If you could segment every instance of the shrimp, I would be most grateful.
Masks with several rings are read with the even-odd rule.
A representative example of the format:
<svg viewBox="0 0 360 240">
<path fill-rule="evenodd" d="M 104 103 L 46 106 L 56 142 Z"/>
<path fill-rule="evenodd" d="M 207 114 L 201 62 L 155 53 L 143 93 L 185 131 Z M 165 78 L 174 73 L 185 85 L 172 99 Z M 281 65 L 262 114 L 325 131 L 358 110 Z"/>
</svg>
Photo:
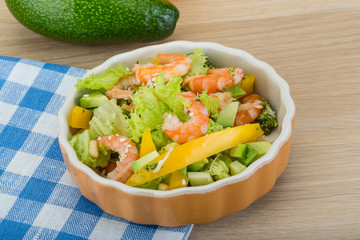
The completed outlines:
<svg viewBox="0 0 360 240">
<path fill-rule="evenodd" d="M 140 81 L 137 80 L 134 76 L 135 75 L 129 75 L 131 76 L 126 76 L 122 78 L 110 89 L 105 91 L 105 95 L 109 98 L 120 99 L 129 99 L 133 94 L 132 92 L 127 89 L 140 85 Z"/>
<path fill-rule="evenodd" d="M 261 96 L 256 94 L 253 94 L 246 96 L 241 99 L 241 103 L 238 108 L 237 114 L 235 120 L 235 126 L 237 126 L 252 123 L 260 114 L 261 113 L 264 106 L 262 102 L 262 101 L 258 99 L 262 97 Z"/>
<path fill-rule="evenodd" d="M 184 143 L 204 135 L 207 133 L 209 121 L 209 115 L 205 106 L 202 102 L 196 100 L 196 95 L 191 92 L 184 92 L 180 94 L 185 100 L 189 105 L 188 109 L 190 118 L 187 122 L 181 122 L 175 114 L 164 114 L 163 119 L 162 129 L 165 134 L 173 140 L 178 143 Z"/>
<path fill-rule="evenodd" d="M 121 107 L 127 111 L 132 112 L 134 112 L 135 106 L 135 105 L 132 101 L 131 103 L 127 105 L 125 104 L 124 103 Z"/>
<path fill-rule="evenodd" d="M 162 65 L 152 64 L 148 64 L 140 65 L 138 64 L 133 66 L 132 70 L 135 74 L 136 78 L 141 82 L 146 84 L 154 78 L 158 76 L 161 72 L 165 72 L 165 76 L 167 80 L 170 80 L 172 76 L 184 76 L 189 70 L 192 64 L 192 60 L 188 57 L 184 55 L 180 54 L 157 54 L 157 58 Z"/>
<path fill-rule="evenodd" d="M 219 100 L 218 108 L 220 111 L 227 107 L 227 106 L 235 99 L 231 97 L 231 93 L 229 92 L 215 92 L 217 93 L 212 93 L 208 95 L 214 98 L 218 98 Z"/>
<path fill-rule="evenodd" d="M 107 178 L 115 180 L 124 183 L 130 178 L 130 176 L 134 174 L 131 163 L 139 158 L 138 150 L 135 144 L 129 139 L 127 137 L 117 134 L 115 135 L 106 135 L 98 138 L 97 141 L 98 143 L 102 143 L 113 151 L 118 152 L 119 154 L 119 159 L 116 163 L 116 168 L 107 174 Z"/>
<path fill-rule="evenodd" d="M 207 75 L 202 75 L 189 77 L 184 80 L 183 85 L 189 83 L 190 90 L 196 93 L 202 93 L 205 89 L 209 93 L 214 93 L 222 90 L 232 86 L 238 83 L 243 79 L 244 73 L 240 68 L 220 68 L 218 69 L 210 69 L 207 71 Z"/>
</svg>

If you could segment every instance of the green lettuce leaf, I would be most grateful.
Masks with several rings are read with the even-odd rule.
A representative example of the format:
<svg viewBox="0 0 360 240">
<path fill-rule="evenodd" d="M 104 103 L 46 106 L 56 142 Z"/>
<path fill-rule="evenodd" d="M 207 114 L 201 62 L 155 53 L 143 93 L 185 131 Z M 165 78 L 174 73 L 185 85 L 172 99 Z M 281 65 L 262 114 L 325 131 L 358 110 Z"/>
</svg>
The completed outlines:
<svg viewBox="0 0 360 240">
<path fill-rule="evenodd" d="M 89 144 L 91 139 L 90 136 L 89 130 L 85 130 L 85 131 L 79 134 L 73 136 L 69 142 L 70 144 L 74 149 L 80 161 L 87 165 L 88 166 L 93 168 L 100 167 L 105 167 L 108 165 L 109 153 L 105 151 L 99 151 L 99 157 L 97 158 L 92 158 L 89 153 Z"/>
<path fill-rule="evenodd" d="M 210 162 L 209 161 L 206 157 L 205 159 L 198 161 L 187 166 L 187 170 L 190 172 L 196 172 L 201 171 L 206 164 Z"/>
<path fill-rule="evenodd" d="M 188 107 L 188 103 L 181 97 L 177 95 L 182 92 L 181 91 L 182 78 L 175 76 L 171 78 L 173 79 L 166 84 L 165 83 L 165 73 L 162 73 L 156 78 L 155 83 L 156 83 L 155 90 L 155 94 L 158 99 L 162 102 L 165 103 L 172 113 L 176 114 L 180 121 L 185 121 L 190 118 L 189 117 L 183 110 L 183 106 Z"/>
<path fill-rule="evenodd" d="M 151 136 L 156 148 L 159 149 L 160 149 L 165 146 L 172 143 L 173 142 L 168 136 L 163 133 L 162 129 L 156 129 L 151 132 Z"/>
<path fill-rule="evenodd" d="M 229 169 L 224 161 L 222 161 L 220 155 L 217 155 L 217 156 L 212 162 L 210 166 L 209 173 L 210 171 L 211 176 L 215 178 L 216 180 L 225 178 L 230 176 L 229 173 Z"/>
<path fill-rule="evenodd" d="M 207 58 L 208 58 L 201 49 L 197 48 L 195 48 L 194 51 L 194 53 L 189 54 L 188 57 L 192 60 L 192 64 L 191 67 L 185 77 L 195 76 L 200 75 L 204 75 L 206 74 L 208 69 L 209 69 L 210 64 L 208 62 Z"/>
<path fill-rule="evenodd" d="M 82 79 L 78 79 L 76 84 L 75 85 L 75 86 L 78 92 L 79 91 L 84 88 L 95 90 L 99 90 L 104 89 L 106 90 L 109 89 L 115 84 L 119 81 L 119 79 L 125 76 L 133 74 L 132 73 L 132 72 L 127 70 L 127 69 L 123 64 L 119 63 L 116 68 L 111 68 L 113 67 L 108 68 L 105 72 L 98 74 L 92 74 L 87 78 Z"/>
<path fill-rule="evenodd" d="M 242 88 L 237 85 L 234 85 L 230 87 L 223 90 L 223 92 L 229 92 L 231 93 L 231 97 L 236 98 L 234 99 L 238 99 L 245 95 L 246 95 L 246 93 Z"/>
<path fill-rule="evenodd" d="M 112 99 L 103 103 L 95 110 L 92 118 L 89 123 L 90 127 L 89 133 L 92 140 L 100 136 L 111 134 L 119 134 L 124 136 L 129 137 L 127 118 L 123 113 L 121 108 L 116 104 L 116 100 Z"/>
<path fill-rule="evenodd" d="M 223 130 L 223 126 L 217 123 L 210 118 L 209 121 L 208 129 L 207 134 L 209 134 L 219 131 Z"/>
<path fill-rule="evenodd" d="M 209 113 L 210 117 L 216 120 L 219 115 L 219 112 L 218 107 L 220 99 L 218 98 L 209 96 L 206 92 L 205 90 L 203 93 L 199 95 L 199 98 L 204 104 L 207 109 L 208 113 Z"/>
<path fill-rule="evenodd" d="M 152 189 L 157 190 L 158 188 L 159 183 L 161 183 L 161 181 L 162 181 L 164 177 L 160 177 L 158 178 L 157 178 L 143 184 L 136 186 L 138 188 Z"/>
<path fill-rule="evenodd" d="M 130 118 L 128 121 L 130 134 L 133 141 L 138 142 L 142 136 L 143 131 L 147 128 L 154 130 L 161 130 L 161 126 L 163 122 L 162 116 L 166 113 L 174 113 L 178 116 L 180 120 L 185 120 L 189 117 L 183 112 L 183 108 L 188 106 L 188 105 L 183 98 L 176 96 L 181 90 L 181 78 L 177 77 L 173 77 L 173 80 L 166 84 L 165 74 L 161 73 L 155 80 L 156 86 L 153 88 L 147 85 L 140 87 L 132 97 L 132 100 L 135 105 L 134 112 L 130 113 Z M 160 131 L 156 131 L 152 133 L 153 137 L 159 139 L 154 139 L 155 145 L 159 148 L 169 143 L 168 138 Z"/>
</svg>

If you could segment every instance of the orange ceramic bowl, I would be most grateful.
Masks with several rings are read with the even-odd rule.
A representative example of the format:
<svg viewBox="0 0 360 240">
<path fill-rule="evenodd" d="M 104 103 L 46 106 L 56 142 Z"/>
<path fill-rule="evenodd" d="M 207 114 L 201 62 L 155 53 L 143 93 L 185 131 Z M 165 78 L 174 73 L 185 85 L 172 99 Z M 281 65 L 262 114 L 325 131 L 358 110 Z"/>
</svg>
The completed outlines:
<svg viewBox="0 0 360 240">
<path fill-rule="evenodd" d="M 88 77 L 92 73 L 98 74 L 119 61 L 129 67 L 138 60 L 147 61 L 154 58 L 157 53 L 190 53 L 196 48 L 201 48 L 217 67 L 234 66 L 242 68 L 244 72 L 253 74 L 256 78 L 256 91 L 270 101 L 272 107 L 276 110 L 280 126 L 267 137 L 273 144 L 267 154 L 256 161 L 240 174 L 226 178 L 205 186 L 181 188 L 169 191 L 161 191 L 136 188 L 99 176 L 91 169 L 79 161 L 75 152 L 68 142 L 71 136 L 67 121 L 68 114 L 73 106 L 79 103 L 80 94 L 73 90 L 67 98 L 58 115 L 59 125 L 59 141 L 64 160 L 71 175 L 76 182 L 82 194 L 88 199 L 110 214 L 121 217 L 133 222 L 143 224 L 153 224 L 165 226 L 176 226 L 209 222 L 238 211 L 244 209 L 257 199 L 270 191 L 277 179 L 287 166 L 293 130 L 295 111 L 294 103 L 290 95 L 289 87 L 285 80 L 278 75 L 271 66 L 255 58 L 244 51 L 223 46 L 215 43 L 205 42 L 196 42 L 176 41 L 163 44 L 150 46 L 117 55 L 109 59 L 102 64 L 89 71 L 84 77 Z"/>
</svg>

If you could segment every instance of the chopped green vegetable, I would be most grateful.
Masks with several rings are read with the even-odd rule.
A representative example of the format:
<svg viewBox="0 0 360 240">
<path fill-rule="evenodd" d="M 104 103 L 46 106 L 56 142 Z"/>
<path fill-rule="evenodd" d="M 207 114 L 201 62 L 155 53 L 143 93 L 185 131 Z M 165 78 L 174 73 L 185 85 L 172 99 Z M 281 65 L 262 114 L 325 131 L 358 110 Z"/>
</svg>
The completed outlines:
<svg viewBox="0 0 360 240">
<path fill-rule="evenodd" d="M 217 123 L 210 118 L 209 120 L 209 124 L 207 134 L 213 133 L 219 131 L 223 130 L 223 126 Z"/>
<path fill-rule="evenodd" d="M 220 100 L 219 98 L 209 96 L 205 90 L 203 93 L 198 96 L 201 101 L 205 106 L 207 109 L 208 113 L 212 119 L 217 119 L 219 115 L 219 111 L 218 108 Z"/>
<path fill-rule="evenodd" d="M 163 180 L 163 177 L 158 177 L 160 178 L 157 178 L 141 185 L 135 186 L 139 188 L 152 189 L 157 190 L 158 188 L 159 183 Z"/>
<path fill-rule="evenodd" d="M 187 170 L 190 172 L 197 172 L 202 170 L 202 169 L 205 165 L 205 164 L 209 163 L 209 161 L 206 157 L 205 159 L 199 161 L 191 164 L 187 166 Z"/>
<path fill-rule="evenodd" d="M 220 159 L 222 158 L 218 155 L 212 162 L 210 166 L 210 167 L 209 171 L 212 177 L 213 177 L 217 180 L 222 179 L 228 177 L 229 177 L 229 168 L 227 167 L 225 162 Z"/>
<path fill-rule="evenodd" d="M 79 134 L 72 136 L 71 140 L 69 142 L 70 144 L 74 149 L 77 155 L 79 160 L 88 166 L 93 168 L 100 167 L 105 167 L 108 165 L 109 157 L 110 153 L 106 151 L 102 151 L 101 147 L 98 155 L 100 156 L 96 158 L 92 158 L 89 153 L 89 151 L 90 135 L 89 130 L 85 130 L 85 131 Z"/>
<path fill-rule="evenodd" d="M 211 65 L 209 61 L 208 63 L 207 57 L 201 49 L 197 48 L 194 51 L 194 53 L 188 54 L 188 57 L 192 60 L 192 64 L 191 67 L 185 77 L 195 76 L 200 75 L 206 75 L 207 71 Z"/>
<path fill-rule="evenodd" d="M 146 165 L 147 164 L 154 159 L 159 156 L 159 153 L 156 151 L 154 151 L 142 157 L 131 163 L 132 165 L 132 167 L 135 173 L 140 169 Z"/>
<path fill-rule="evenodd" d="M 92 74 L 88 77 L 83 79 L 78 79 L 76 84 L 75 85 L 75 86 L 78 92 L 79 91 L 84 88 L 95 90 L 105 89 L 105 90 L 109 89 L 115 84 L 119 81 L 120 78 L 132 74 L 132 72 L 127 70 L 127 69 L 123 64 L 119 63 L 118 64 L 115 68 L 109 67 L 105 72 L 98 74 Z"/>
<path fill-rule="evenodd" d="M 230 92 L 232 97 L 236 99 L 238 99 L 245 95 L 246 95 L 246 93 L 241 87 L 237 85 L 234 85 L 230 87 L 223 90 L 223 92 Z"/>
<path fill-rule="evenodd" d="M 246 169 L 246 166 L 245 166 L 239 162 L 237 161 L 235 161 L 231 163 L 229 169 L 230 167 L 230 172 L 232 176 L 238 174 Z"/>
<path fill-rule="evenodd" d="M 269 104 L 264 98 L 260 98 L 264 105 L 264 107 L 258 118 L 254 121 L 261 124 L 260 125 L 265 135 L 269 135 L 272 130 L 272 129 L 277 127 L 278 125 L 278 123 L 275 112 L 272 110 Z"/>
<path fill-rule="evenodd" d="M 143 132 L 146 128 L 150 128 L 152 130 L 160 130 L 161 132 L 152 133 L 153 141 L 157 148 L 160 148 L 171 142 L 168 137 L 163 134 L 161 130 L 161 126 L 163 122 L 162 116 L 166 113 L 173 113 L 177 115 L 180 120 L 185 120 L 189 117 L 184 113 L 183 108 L 187 107 L 188 105 L 183 98 L 175 96 L 176 94 L 181 92 L 181 87 L 182 79 L 179 77 L 175 77 L 167 84 L 165 84 L 165 74 L 161 73 L 155 80 L 156 86 L 152 88 L 148 86 L 143 86 L 139 88 L 132 98 L 135 105 L 134 112 L 130 113 L 130 117 L 129 122 L 131 137 L 134 142 L 139 142 Z"/>
<path fill-rule="evenodd" d="M 246 158 L 246 154 L 247 148 L 246 144 L 240 144 L 230 149 L 229 154 L 232 157 L 244 159 Z"/>
<path fill-rule="evenodd" d="M 211 173 L 205 172 L 189 172 L 188 175 L 190 183 L 193 186 L 199 186 L 206 185 L 210 183 L 214 182 L 210 174 Z"/>
<path fill-rule="evenodd" d="M 247 147 L 246 156 L 246 158 L 245 159 L 237 158 L 238 161 L 247 167 L 248 166 L 253 162 L 256 160 L 257 153 L 254 149 Z"/>
<path fill-rule="evenodd" d="M 163 133 L 162 129 L 156 129 L 151 132 L 151 136 L 156 148 L 159 149 L 163 148 L 163 147 L 168 145 L 169 144 L 173 143 L 173 142 L 168 136 Z"/>
<path fill-rule="evenodd" d="M 128 130 L 127 117 L 123 113 L 121 108 L 116 104 L 116 100 L 112 99 L 103 103 L 95 110 L 92 118 L 89 123 L 90 127 L 89 133 L 92 140 L 100 136 L 112 134 L 120 134 L 124 136 L 129 137 Z"/>
<path fill-rule="evenodd" d="M 234 125 L 235 119 L 237 114 L 239 103 L 238 101 L 234 101 L 236 102 L 232 102 L 221 111 L 219 112 L 219 116 L 216 121 L 216 122 L 224 127 L 224 128 L 229 127 L 233 127 Z"/>
</svg>

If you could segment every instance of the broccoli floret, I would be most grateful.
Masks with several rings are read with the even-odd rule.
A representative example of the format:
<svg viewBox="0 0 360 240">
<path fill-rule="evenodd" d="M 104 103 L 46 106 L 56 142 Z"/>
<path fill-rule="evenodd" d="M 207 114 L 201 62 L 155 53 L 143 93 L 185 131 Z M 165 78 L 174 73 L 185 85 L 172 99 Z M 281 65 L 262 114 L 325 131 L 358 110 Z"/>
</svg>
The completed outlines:
<svg viewBox="0 0 360 240">
<path fill-rule="evenodd" d="M 269 104 L 264 98 L 260 98 L 260 99 L 264 105 L 264 107 L 258 118 L 254 121 L 258 123 L 259 123 L 265 135 L 268 135 L 272 130 L 272 129 L 277 127 L 278 125 L 278 123 L 275 112 L 272 110 Z"/>
</svg>

